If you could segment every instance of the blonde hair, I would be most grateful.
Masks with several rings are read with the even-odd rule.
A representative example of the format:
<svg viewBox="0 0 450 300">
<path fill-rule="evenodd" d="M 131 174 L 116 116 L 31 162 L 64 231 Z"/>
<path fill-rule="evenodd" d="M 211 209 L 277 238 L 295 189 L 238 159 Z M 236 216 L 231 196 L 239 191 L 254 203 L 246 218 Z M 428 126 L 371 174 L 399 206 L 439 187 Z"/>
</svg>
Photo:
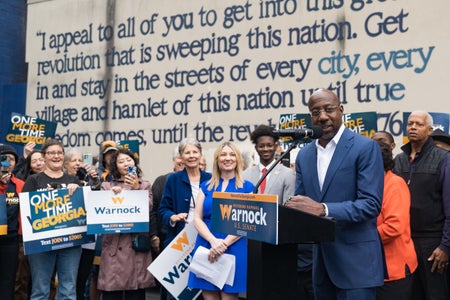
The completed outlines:
<svg viewBox="0 0 450 300">
<path fill-rule="evenodd" d="M 221 176 L 221 171 L 219 167 L 218 161 L 221 153 L 225 147 L 230 147 L 236 155 L 236 161 L 235 176 L 236 188 L 242 188 L 244 183 L 243 172 L 243 161 L 241 153 L 234 143 L 230 142 L 223 142 L 219 146 L 214 153 L 214 160 L 213 165 L 212 176 L 209 182 L 208 186 L 208 190 L 211 190 L 219 185 L 220 180 Z"/>
</svg>

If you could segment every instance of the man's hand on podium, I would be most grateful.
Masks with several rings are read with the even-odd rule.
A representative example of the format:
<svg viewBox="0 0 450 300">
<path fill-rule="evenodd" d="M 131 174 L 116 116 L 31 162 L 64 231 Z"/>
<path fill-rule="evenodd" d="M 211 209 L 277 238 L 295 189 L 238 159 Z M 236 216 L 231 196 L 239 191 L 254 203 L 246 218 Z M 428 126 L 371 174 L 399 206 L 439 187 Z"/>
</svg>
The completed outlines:
<svg viewBox="0 0 450 300">
<path fill-rule="evenodd" d="M 288 201 L 285 204 L 285 206 L 302 211 L 318 216 L 325 216 L 326 214 L 326 209 L 324 205 L 306 196 L 297 195 L 295 196 L 290 196 Z"/>
</svg>

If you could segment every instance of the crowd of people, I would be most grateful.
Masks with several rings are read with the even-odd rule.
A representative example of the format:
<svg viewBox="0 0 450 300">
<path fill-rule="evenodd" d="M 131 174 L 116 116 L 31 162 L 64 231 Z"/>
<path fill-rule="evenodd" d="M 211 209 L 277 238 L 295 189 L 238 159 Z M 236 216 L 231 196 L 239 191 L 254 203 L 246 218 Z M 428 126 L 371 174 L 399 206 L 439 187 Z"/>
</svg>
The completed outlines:
<svg viewBox="0 0 450 300">
<path fill-rule="evenodd" d="M 401 147 L 402 152 L 394 157 L 395 141 L 390 133 L 380 130 L 370 140 L 344 127 L 342 120 L 344 108 L 335 93 L 321 88 L 310 96 L 308 103 L 312 124 L 322 127 L 322 136 L 304 147 L 297 156 L 294 170 L 275 162 L 280 139 L 271 126 L 258 125 L 250 136 L 259 159 L 252 166 L 233 142 L 222 142 L 214 153 L 210 173 L 199 142 L 191 138 L 184 139 L 173 152 L 172 172 L 159 176 L 152 184 L 144 178 L 138 160 L 131 150 L 119 148 L 110 140 L 102 144 L 98 166 L 84 164 L 81 151 L 75 148 L 65 149 L 60 141 L 49 138 L 38 151 L 33 143 L 25 145 L 22 158 L 10 145 L 0 144 L 1 163 L 0 194 L 6 195 L 7 233 L 0 236 L 0 289 L 3 299 L 68 299 L 145 300 L 145 290 L 158 284 L 147 268 L 161 252 L 182 231 L 186 224 L 192 222 L 198 233 L 194 251 L 200 247 L 208 249 L 207 261 L 214 264 L 226 253 L 236 258 L 234 282 L 220 288 L 191 271 L 188 282 L 189 288 L 202 290 L 202 299 L 237 299 L 246 292 L 248 251 L 245 238 L 213 231 L 211 225 L 213 192 L 252 193 L 257 184 L 259 194 L 274 194 L 278 196 L 278 204 L 321 217 L 332 218 L 335 222 L 335 241 L 298 245 L 298 277 L 296 289 L 299 299 L 449 299 L 450 207 L 450 136 L 441 130 L 433 130 L 433 119 L 428 112 L 414 111 L 409 115 L 405 130 L 410 141 Z M 137 233 L 119 233 L 98 235 L 94 243 L 25 255 L 23 250 L 19 203 L 19 193 L 66 188 L 70 196 L 81 186 L 88 186 L 93 190 L 111 191 L 116 195 L 125 190 L 148 190 L 150 232 L 141 233 L 149 242 L 149 250 L 136 250 L 132 245 Z M 160 296 L 163 300 L 176 298 L 161 286 Z M 99 265 L 93 261 L 99 244 L 102 251 Z"/>
</svg>

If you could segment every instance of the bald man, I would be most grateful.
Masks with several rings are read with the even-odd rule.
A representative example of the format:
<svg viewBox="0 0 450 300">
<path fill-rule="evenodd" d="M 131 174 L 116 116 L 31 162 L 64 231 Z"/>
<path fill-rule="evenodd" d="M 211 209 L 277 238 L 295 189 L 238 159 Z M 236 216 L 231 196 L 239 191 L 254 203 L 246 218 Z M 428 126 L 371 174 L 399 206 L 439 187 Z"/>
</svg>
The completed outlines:
<svg viewBox="0 0 450 300">
<path fill-rule="evenodd" d="M 321 243 L 314 245 L 313 256 L 313 283 L 316 300 L 325 299 L 376 299 L 376 287 L 383 285 L 384 272 L 381 241 L 377 230 L 376 219 L 381 209 L 384 179 L 384 171 L 380 148 L 376 142 L 349 130 L 342 124 L 343 107 L 335 94 L 329 90 L 321 89 L 312 94 L 308 101 L 308 105 L 313 125 L 322 127 L 323 135 L 314 143 L 310 143 L 299 152 L 296 159 L 296 178 L 295 195 L 287 202 L 286 206 L 320 216 L 326 216 L 334 218 L 336 222 L 335 241 Z"/>
</svg>

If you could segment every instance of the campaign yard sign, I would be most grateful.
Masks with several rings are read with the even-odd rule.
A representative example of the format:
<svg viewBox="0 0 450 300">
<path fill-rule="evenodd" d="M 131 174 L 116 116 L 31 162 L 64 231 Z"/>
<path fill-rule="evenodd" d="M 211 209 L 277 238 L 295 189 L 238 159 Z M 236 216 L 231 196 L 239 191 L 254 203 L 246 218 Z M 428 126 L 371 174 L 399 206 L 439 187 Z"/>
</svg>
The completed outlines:
<svg viewBox="0 0 450 300">
<path fill-rule="evenodd" d="M 31 254 L 76 246 L 94 241 L 94 236 L 87 235 L 86 230 L 86 213 L 84 205 L 84 199 L 90 187 L 76 189 L 71 196 L 66 188 L 61 189 L 19 193 L 24 247 L 25 254 Z"/>
<path fill-rule="evenodd" d="M 342 118 L 343 120 L 343 124 L 349 129 L 354 132 L 367 137 L 372 138 L 377 131 L 377 112 L 361 112 L 359 113 L 352 113 L 344 114 Z"/>
<path fill-rule="evenodd" d="M 36 142 L 36 149 L 40 149 L 47 139 L 54 138 L 56 130 L 57 124 L 58 123 L 42 120 L 35 117 L 24 115 L 17 113 L 11 113 L 11 123 L 10 127 L 6 136 L 6 141 L 11 143 L 22 144 L 26 144 L 29 142 Z"/>
<path fill-rule="evenodd" d="M 140 156 L 139 155 L 139 141 L 137 140 L 117 140 L 116 142 L 117 148 L 122 149 L 128 149 L 132 151 L 135 155 L 135 158 L 139 161 Z"/>
<path fill-rule="evenodd" d="M 273 244 L 278 244 L 278 196 L 266 194 L 247 194 L 218 192 L 214 192 L 213 197 L 211 227 L 212 231 L 220 232 L 247 237 L 247 238 Z"/>
<path fill-rule="evenodd" d="M 290 114 L 281 114 L 279 119 L 278 126 L 278 130 L 291 129 L 302 129 L 307 127 L 311 127 L 311 119 L 309 114 L 301 114 L 294 113 Z M 290 137 L 280 137 L 280 145 L 284 152 L 286 151 L 294 140 Z M 300 148 L 312 140 L 308 138 L 304 138 L 299 144 Z"/>
<path fill-rule="evenodd" d="M 87 212 L 87 232 L 90 234 L 100 234 L 144 232 L 149 232 L 149 201 L 148 190 L 123 190 L 118 194 L 114 194 L 114 191 L 90 191 L 85 203 Z"/>
<path fill-rule="evenodd" d="M 193 222 L 189 222 L 184 228 L 160 254 L 152 263 L 148 268 L 148 270 L 177 300 L 188 300 L 195 299 L 201 294 L 201 290 L 197 289 L 192 289 L 187 286 L 189 274 L 189 267 L 194 255 L 193 251 L 198 233 L 194 226 Z"/>
</svg>

